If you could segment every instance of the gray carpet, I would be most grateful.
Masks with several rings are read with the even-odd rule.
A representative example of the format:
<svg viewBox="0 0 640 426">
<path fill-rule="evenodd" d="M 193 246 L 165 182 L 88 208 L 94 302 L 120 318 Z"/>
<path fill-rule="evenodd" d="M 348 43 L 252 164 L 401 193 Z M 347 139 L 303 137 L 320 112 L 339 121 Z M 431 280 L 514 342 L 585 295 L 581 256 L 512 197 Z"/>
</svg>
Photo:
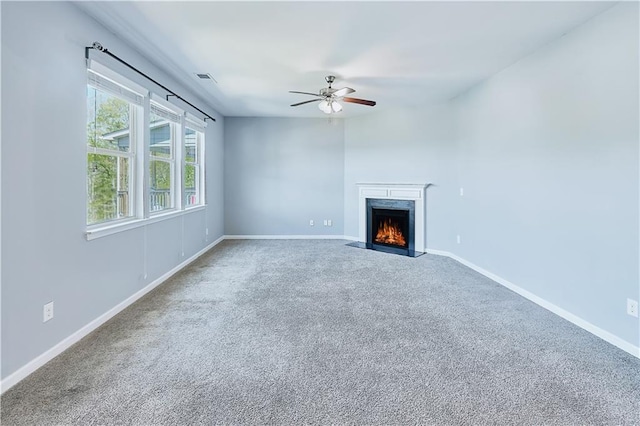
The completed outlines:
<svg viewBox="0 0 640 426">
<path fill-rule="evenodd" d="M 226 241 L 6 393 L 2 398 L 2 425 L 183 424 L 556 424 L 569 425 L 640 424 L 640 361 L 450 259 L 427 254 L 416 259 L 344 246 L 344 241 Z"/>
</svg>

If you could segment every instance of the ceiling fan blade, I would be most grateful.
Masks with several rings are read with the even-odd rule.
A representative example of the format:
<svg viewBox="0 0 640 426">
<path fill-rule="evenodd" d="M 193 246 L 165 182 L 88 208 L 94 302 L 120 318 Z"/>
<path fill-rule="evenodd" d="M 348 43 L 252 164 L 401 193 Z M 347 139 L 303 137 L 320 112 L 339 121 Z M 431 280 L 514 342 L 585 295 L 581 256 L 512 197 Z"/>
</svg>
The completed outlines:
<svg viewBox="0 0 640 426">
<path fill-rule="evenodd" d="M 373 101 L 355 98 L 343 97 L 342 101 L 350 103 L 355 103 L 370 106 L 375 106 L 377 102 Z"/>
<path fill-rule="evenodd" d="M 289 91 L 289 93 L 303 94 L 315 96 L 319 96 L 319 94 L 317 93 L 304 92 L 298 91 Z"/>
<path fill-rule="evenodd" d="M 298 103 L 290 105 L 292 106 L 292 107 L 301 105 L 309 103 L 324 100 L 321 98 L 316 98 L 318 99 L 314 99 Z"/>
<path fill-rule="evenodd" d="M 355 92 L 355 90 L 351 88 L 347 87 L 345 87 L 340 89 L 339 89 L 332 93 L 333 96 L 336 97 L 342 97 L 351 93 Z"/>
</svg>

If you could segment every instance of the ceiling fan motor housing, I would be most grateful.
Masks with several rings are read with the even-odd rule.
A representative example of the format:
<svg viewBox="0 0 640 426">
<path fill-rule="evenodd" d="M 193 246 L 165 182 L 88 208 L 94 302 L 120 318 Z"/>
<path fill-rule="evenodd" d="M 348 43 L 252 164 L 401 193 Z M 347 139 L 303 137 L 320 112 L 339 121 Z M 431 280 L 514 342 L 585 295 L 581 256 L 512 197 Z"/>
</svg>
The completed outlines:
<svg viewBox="0 0 640 426">
<path fill-rule="evenodd" d="M 322 88 L 319 93 L 320 93 L 321 96 L 326 96 L 324 97 L 331 96 L 336 90 L 337 89 L 327 88 Z"/>
</svg>

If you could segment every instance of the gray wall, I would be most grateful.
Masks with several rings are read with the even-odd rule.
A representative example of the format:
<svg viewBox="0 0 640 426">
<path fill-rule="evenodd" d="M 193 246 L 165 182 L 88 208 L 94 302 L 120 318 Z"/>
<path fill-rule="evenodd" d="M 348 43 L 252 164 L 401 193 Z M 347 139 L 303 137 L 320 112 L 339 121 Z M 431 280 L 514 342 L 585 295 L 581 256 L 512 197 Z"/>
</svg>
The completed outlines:
<svg viewBox="0 0 640 426">
<path fill-rule="evenodd" d="M 356 183 L 433 183 L 427 190 L 426 235 L 428 249 L 450 250 L 453 239 L 453 218 L 450 212 L 455 199 L 456 184 L 456 150 L 452 125 L 452 110 L 446 106 L 427 108 L 400 109 L 348 119 L 345 128 L 345 211 L 345 235 L 358 237 L 358 192 Z"/>
<path fill-rule="evenodd" d="M 207 190 L 208 206 L 205 210 L 90 241 L 85 240 L 86 194 L 86 69 L 83 48 L 97 40 L 121 57 L 127 59 L 185 97 L 193 99 L 197 98 L 71 4 L 59 2 L 2 2 L 2 355 L 2 379 L 6 377 L 205 247 L 223 234 L 222 187 L 223 119 L 210 123 L 206 133 Z M 47 323 L 42 322 L 43 305 L 52 300 L 55 304 L 55 318 Z M 129 73 L 129 77 L 147 85 L 145 81 Z M 200 102 L 203 109 L 213 112 Z"/>
<path fill-rule="evenodd" d="M 639 159 L 638 136 L 638 4 L 626 3 L 615 7 L 488 80 L 446 106 L 429 109 L 396 110 L 346 120 L 250 118 L 226 118 L 207 128 L 207 206 L 206 210 L 91 241 L 85 239 L 85 76 L 84 47 L 97 40 L 182 94 L 196 97 L 69 3 L 2 3 L 2 379 L 224 234 L 324 234 L 357 236 L 357 181 L 433 182 L 427 193 L 427 247 L 451 251 L 635 345 L 640 345 L 639 321 L 625 314 L 625 298 L 640 299 L 638 252 Z M 42 305 L 54 299 L 55 319 L 42 324 Z M 334 227 L 322 227 L 322 219 L 333 219 Z M 465 197 L 458 196 L 458 186 L 465 187 Z M 121 68 L 116 70 L 144 84 Z M 455 244 L 456 233 L 462 236 L 462 244 Z"/>
<path fill-rule="evenodd" d="M 626 314 L 626 298 L 639 299 L 638 231 L 639 195 L 638 3 L 627 3 L 618 5 L 500 73 L 456 100 L 460 187 L 464 187 L 464 196 L 456 198 L 457 230 L 463 242 L 453 250 L 457 255 L 504 278 L 546 300 L 637 346 L 639 346 L 639 320 Z"/>
<path fill-rule="evenodd" d="M 237 118 L 226 118 L 224 135 L 225 233 L 231 235 L 343 235 L 344 129 L 343 121 L 339 119 L 255 118 Z M 332 219 L 333 227 L 323 227 L 323 219 Z M 315 226 L 309 226 L 309 219 L 315 220 Z"/>
</svg>

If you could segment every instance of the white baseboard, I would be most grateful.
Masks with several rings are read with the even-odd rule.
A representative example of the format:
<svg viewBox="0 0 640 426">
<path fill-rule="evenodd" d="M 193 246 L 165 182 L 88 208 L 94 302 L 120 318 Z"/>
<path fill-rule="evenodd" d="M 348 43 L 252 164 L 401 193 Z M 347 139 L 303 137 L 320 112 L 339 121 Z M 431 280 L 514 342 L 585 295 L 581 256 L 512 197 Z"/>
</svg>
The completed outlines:
<svg viewBox="0 0 640 426">
<path fill-rule="evenodd" d="M 555 314 L 600 338 L 634 356 L 640 358 L 640 347 L 634 345 L 605 330 L 600 328 L 581 318 L 534 294 L 514 284 L 509 281 L 490 272 L 452 253 L 446 251 L 427 249 L 427 253 L 432 254 L 449 257 L 485 276 Z"/>
<path fill-rule="evenodd" d="M 341 239 L 357 241 L 358 239 L 354 237 L 338 235 L 227 235 L 219 238 L 189 258 L 100 316 L 66 338 L 16 371 L 0 382 L 0 393 L 3 393 L 28 376 L 113 317 L 162 283 L 225 239 Z M 449 257 L 504 286 L 535 303 L 636 357 L 640 358 L 640 348 L 598 327 L 514 284 L 452 253 L 446 251 L 427 249 L 427 253 Z"/>
<path fill-rule="evenodd" d="M 247 240 L 251 240 L 256 239 L 260 240 L 275 239 L 292 239 L 301 240 L 320 239 L 339 240 L 346 239 L 350 239 L 353 237 L 347 237 L 343 235 L 225 235 L 223 239 L 236 240 L 234 239 Z"/>
<path fill-rule="evenodd" d="M 431 249 L 427 248 L 425 253 L 432 254 L 446 257 L 450 257 L 453 258 L 453 256 L 450 252 L 439 250 Z"/>
<path fill-rule="evenodd" d="M 0 382 L 0 393 L 3 393 L 44 365 L 103 324 L 146 294 L 164 282 L 169 278 L 225 239 L 221 237 L 216 240 L 169 271 L 103 314 L 69 336 L 19 369 Z"/>
</svg>

